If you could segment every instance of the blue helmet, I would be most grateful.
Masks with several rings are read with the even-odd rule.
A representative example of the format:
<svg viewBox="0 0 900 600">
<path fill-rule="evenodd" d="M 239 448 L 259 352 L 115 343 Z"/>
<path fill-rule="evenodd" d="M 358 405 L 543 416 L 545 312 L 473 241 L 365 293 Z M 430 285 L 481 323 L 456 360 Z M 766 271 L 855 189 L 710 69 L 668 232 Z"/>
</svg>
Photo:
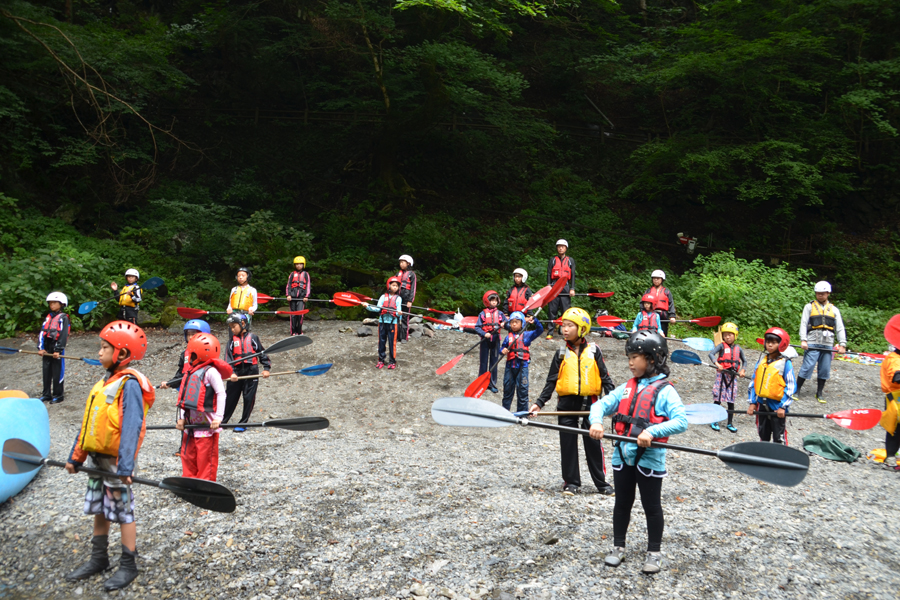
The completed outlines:
<svg viewBox="0 0 900 600">
<path fill-rule="evenodd" d="M 520 311 L 515 311 L 509 315 L 508 321 L 520 320 L 524 328 L 525 322 L 525 318 L 526 318 L 524 313 Z"/>
<path fill-rule="evenodd" d="M 187 330 L 195 330 L 204 333 L 211 333 L 211 331 L 208 322 L 198 319 L 194 319 L 187 321 L 183 328 L 185 340 L 187 343 L 188 339 Z"/>
</svg>

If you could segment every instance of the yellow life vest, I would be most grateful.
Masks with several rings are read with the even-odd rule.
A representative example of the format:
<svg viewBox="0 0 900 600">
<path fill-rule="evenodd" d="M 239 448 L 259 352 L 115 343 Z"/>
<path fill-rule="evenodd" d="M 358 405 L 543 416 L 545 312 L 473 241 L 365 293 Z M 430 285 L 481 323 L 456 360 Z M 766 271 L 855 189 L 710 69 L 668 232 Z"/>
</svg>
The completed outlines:
<svg viewBox="0 0 900 600">
<path fill-rule="evenodd" d="M 132 307 L 136 307 L 137 305 L 134 301 L 131 295 L 132 291 L 139 285 L 134 284 L 132 285 L 127 285 L 121 288 L 120 294 L 118 300 L 119 305 L 123 306 Z"/>
<path fill-rule="evenodd" d="M 754 380 L 754 388 L 757 396 L 762 398 L 774 400 L 782 400 L 787 384 L 782 374 L 787 359 L 783 357 L 771 363 L 767 363 L 767 359 L 763 359 L 757 367 Z"/>
<path fill-rule="evenodd" d="M 250 287 L 237 286 L 235 292 L 232 293 L 230 300 L 232 309 L 246 311 L 250 309 L 254 303 L 254 293 Z"/>
<path fill-rule="evenodd" d="M 575 395 L 580 396 L 593 396 L 602 394 L 602 381 L 596 359 L 600 351 L 599 347 L 595 344 L 589 343 L 579 356 L 566 346 L 564 357 L 560 366 L 556 387 L 556 391 L 559 396 Z"/>
<path fill-rule="evenodd" d="M 135 379 L 142 384 L 143 410 L 145 417 L 155 398 L 155 392 L 144 376 L 136 371 L 128 369 L 116 373 L 107 380 L 100 380 L 93 387 L 87 399 L 81 430 L 77 446 L 85 452 L 93 452 L 117 457 L 121 438 L 121 424 L 123 409 L 121 400 L 125 383 L 130 379 Z M 141 442 L 144 435 L 141 431 Z"/>
<path fill-rule="evenodd" d="M 811 302 L 810 316 L 807 327 L 811 330 L 817 330 L 822 329 L 834 332 L 836 324 L 836 316 L 834 310 L 834 306 L 828 302 L 823 306 L 816 301 Z"/>
</svg>

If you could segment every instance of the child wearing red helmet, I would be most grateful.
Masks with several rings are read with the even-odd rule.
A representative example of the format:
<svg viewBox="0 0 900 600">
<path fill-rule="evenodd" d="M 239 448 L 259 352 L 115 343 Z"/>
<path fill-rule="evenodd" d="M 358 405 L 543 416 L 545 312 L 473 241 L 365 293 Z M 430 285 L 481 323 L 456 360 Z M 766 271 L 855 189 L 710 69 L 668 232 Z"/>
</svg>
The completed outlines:
<svg viewBox="0 0 900 600">
<path fill-rule="evenodd" d="M 765 332 L 765 354 L 760 357 L 755 370 L 755 375 L 749 389 L 749 399 L 748 416 L 757 412 L 757 427 L 761 441 L 787 445 L 786 417 L 795 389 L 795 377 L 791 361 L 782 354 L 790 345 L 790 337 L 784 329 L 773 327 Z"/>
<path fill-rule="evenodd" d="M 155 399 L 155 391 L 146 376 L 126 365 L 145 356 L 148 341 L 142 329 L 129 322 L 115 320 L 100 331 L 99 361 L 107 370 L 106 377 L 95 384 L 88 397 L 81 427 L 66 465 L 66 471 L 74 474 L 80 465 L 109 472 L 109 476 L 101 478 L 90 476 L 84 504 L 84 513 L 94 515 L 91 560 L 64 576 L 67 581 L 83 580 L 109 568 L 108 537 L 111 522 L 120 523 L 122 552 L 118 571 L 103 584 L 106 591 L 124 588 L 137 577 L 136 526 L 134 516 L 134 498 L 131 485 L 137 462 L 137 455 L 145 434 L 145 416 Z"/>
<path fill-rule="evenodd" d="M 375 368 L 381 369 L 385 367 L 392 370 L 396 368 L 396 346 L 398 338 L 398 327 L 400 323 L 402 307 L 402 300 L 399 294 L 401 282 L 400 277 L 394 276 L 387 279 L 387 291 L 379 299 L 375 307 L 368 303 L 363 303 L 367 310 L 380 313 L 379 322 L 378 361 Z"/>
<path fill-rule="evenodd" d="M 641 309 L 635 318 L 631 332 L 640 331 L 661 331 L 662 325 L 659 314 L 654 309 L 656 298 L 652 293 L 648 292 L 643 295 L 641 303 Z"/>
<path fill-rule="evenodd" d="M 493 290 L 488 290 L 483 296 L 483 303 L 485 307 L 479 314 L 474 330 L 482 339 L 480 346 L 480 358 L 479 375 L 485 373 L 492 365 L 490 383 L 487 389 L 494 393 L 498 393 L 497 382 L 497 365 L 500 348 L 500 331 L 506 321 L 504 313 L 498 309 L 499 301 L 499 294 Z"/>
<path fill-rule="evenodd" d="M 189 357 L 189 365 L 178 392 L 177 403 L 179 411 L 176 428 L 184 432 L 182 436 L 181 457 L 184 476 L 216 481 L 219 451 L 219 437 L 226 404 L 226 392 L 223 379 L 232 376 L 232 367 L 219 358 L 220 346 L 217 338 L 207 333 L 196 333 L 188 343 L 186 353 Z M 194 426 L 186 429 L 185 424 Z"/>
</svg>

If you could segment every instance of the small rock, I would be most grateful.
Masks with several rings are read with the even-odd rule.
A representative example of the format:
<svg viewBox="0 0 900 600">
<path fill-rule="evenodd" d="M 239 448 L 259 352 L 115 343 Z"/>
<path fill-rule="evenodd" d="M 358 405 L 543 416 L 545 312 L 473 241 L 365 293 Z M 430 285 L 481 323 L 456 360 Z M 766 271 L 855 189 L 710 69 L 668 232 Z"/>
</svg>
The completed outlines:
<svg viewBox="0 0 900 600">
<path fill-rule="evenodd" d="M 420 583 L 415 583 L 410 586 L 409 591 L 412 595 L 419 597 L 425 597 L 428 593 L 424 585 Z"/>
<path fill-rule="evenodd" d="M 374 332 L 371 327 L 364 327 L 357 328 L 357 337 L 367 337 L 372 336 Z"/>
<path fill-rule="evenodd" d="M 559 538 L 555 535 L 550 535 L 543 540 L 543 543 L 547 545 L 551 545 L 555 544 L 559 542 Z"/>
<path fill-rule="evenodd" d="M 439 589 L 438 595 L 446 598 L 451 599 L 455 598 L 456 596 L 455 592 L 446 587 L 443 587 Z"/>
</svg>

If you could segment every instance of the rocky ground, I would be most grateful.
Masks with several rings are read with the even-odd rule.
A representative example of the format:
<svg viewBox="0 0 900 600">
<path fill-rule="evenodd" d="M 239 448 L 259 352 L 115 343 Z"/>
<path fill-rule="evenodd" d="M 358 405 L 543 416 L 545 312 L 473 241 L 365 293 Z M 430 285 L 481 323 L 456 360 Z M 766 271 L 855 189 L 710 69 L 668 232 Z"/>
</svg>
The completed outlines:
<svg viewBox="0 0 900 600">
<path fill-rule="evenodd" d="M 355 336 L 359 323 L 320 321 L 308 327 L 313 346 L 272 356 L 276 371 L 334 362 L 333 370 L 321 377 L 286 376 L 261 382 L 255 419 L 321 415 L 331 420 L 330 429 L 309 433 L 263 430 L 222 434 L 219 481 L 233 490 L 239 504 L 235 514 L 208 513 L 158 490 L 137 487 L 140 578 L 119 596 L 134 598 L 542 598 L 896 598 L 900 577 L 900 533 L 896 521 L 900 477 L 869 462 L 835 463 L 813 456 L 806 481 L 794 488 L 781 488 L 746 478 L 710 457 L 670 452 L 662 496 L 666 519 L 663 572 L 653 577 L 640 574 L 647 529 L 639 502 L 634 509 L 626 561 L 618 570 L 603 566 L 603 556 L 611 546 L 613 498 L 600 495 L 589 485 L 575 498 L 560 495 L 558 437 L 552 432 L 522 428 L 465 429 L 440 427 L 431 420 L 430 405 L 436 398 L 459 395 L 478 372 L 474 351 L 446 376 L 435 376 L 434 369 L 474 343 L 473 336 L 445 331 L 401 345 L 396 372 L 374 370 L 376 339 Z M 0 598 L 103 598 L 101 575 L 75 585 L 64 582 L 63 575 L 88 556 L 92 520 L 82 514 L 83 477 L 46 467 L 22 493 L 0 507 Z M 53 458 L 65 459 L 81 419 L 84 399 L 101 370 L 73 360 L 68 366 L 66 402 L 50 407 Z M 881 406 L 877 368 L 835 361 L 826 410 Z M 139 459 L 143 476 L 158 478 L 181 474 L 176 432 L 149 431 Z M 829 434 L 862 451 L 883 447 L 883 429 L 854 433 L 828 421 L 792 418 L 788 425 L 792 444 L 813 431 Z M 171 376 L 183 343 L 179 330 L 148 332 L 152 347 L 138 368 L 158 382 Z M 695 425 L 673 442 L 712 449 L 757 438 L 750 417 L 737 416 L 738 434 Z M 0 388 L 39 393 L 40 361 L 18 354 L 0 360 Z M 673 365 L 673 379 L 685 402 L 710 402 L 713 370 Z M 538 394 L 558 341 L 539 340 L 532 348 L 531 394 Z M 600 340 L 616 384 L 629 377 L 621 341 Z M 153 425 L 172 422 L 175 394 L 161 390 L 148 418 Z M 69 355 L 95 356 L 98 341 L 95 335 L 76 335 L 69 346 Z M 287 335 L 286 322 L 259 322 L 255 329 L 267 345 Z M 795 410 L 822 412 L 808 386 Z M 31 338 L 0 341 L 3 346 L 33 347 Z M 118 530 L 114 527 L 111 546 L 117 561 Z"/>
</svg>

